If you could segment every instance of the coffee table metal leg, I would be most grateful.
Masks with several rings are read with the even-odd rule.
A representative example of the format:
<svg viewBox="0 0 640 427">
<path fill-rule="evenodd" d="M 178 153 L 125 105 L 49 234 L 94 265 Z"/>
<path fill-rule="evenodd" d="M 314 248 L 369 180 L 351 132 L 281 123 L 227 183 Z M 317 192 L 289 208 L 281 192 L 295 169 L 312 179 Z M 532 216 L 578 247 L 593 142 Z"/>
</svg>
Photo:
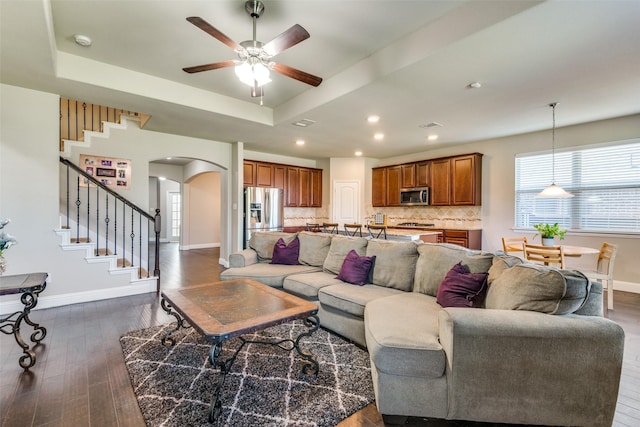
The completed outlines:
<svg viewBox="0 0 640 427">
<path fill-rule="evenodd" d="M 175 328 L 171 329 L 165 333 L 161 341 L 162 344 L 166 346 L 168 341 L 170 346 L 175 345 L 175 340 L 170 335 L 181 328 L 188 328 L 191 326 L 186 322 L 185 322 L 178 312 L 172 310 L 172 306 L 165 301 L 164 296 L 161 300 L 161 307 L 166 311 L 168 315 L 171 315 L 175 317 L 177 322 L 177 326 Z"/>
<path fill-rule="evenodd" d="M 0 320 L 1 325 L 0 330 L 6 334 L 13 334 L 16 342 L 22 349 L 24 354 L 19 359 L 19 364 L 23 369 L 27 370 L 35 364 L 36 360 L 36 356 L 33 348 L 45 338 L 47 332 L 45 328 L 34 322 L 29 317 L 29 313 L 37 304 L 37 296 L 39 292 L 26 292 L 21 295 L 21 301 L 24 306 L 23 311 L 16 312 Z M 30 336 L 31 341 L 35 343 L 32 348 L 24 341 L 20 333 L 20 328 L 23 321 L 34 328 L 34 332 Z M 11 318 L 17 315 L 15 319 Z"/>
<path fill-rule="evenodd" d="M 209 422 L 214 422 L 219 416 L 221 412 L 222 404 L 220 397 L 227 373 L 230 371 L 239 353 L 247 342 L 240 337 L 242 343 L 230 358 L 224 361 L 220 361 L 219 357 L 222 350 L 222 344 L 224 340 L 215 340 L 212 345 L 209 354 L 209 361 L 212 366 L 218 368 L 220 371 L 217 384 L 215 388 L 209 411 Z"/>
<path fill-rule="evenodd" d="M 301 334 L 297 337 L 294 343 L 294 347 L 299 355 L 306 361 L 303 367 L 303 373 L 308 374 L 309 368 L 312 368 L 315 376 L 317 377 L 319 372 L 319 363 L 315 359 L 311 353 L 302 351 L 299 344 L 301 339 L 305 337 L 310 336 L 319 329 L 320 323 L 319 319 L 317 315 L 313 315 L 303 320 L 303 324 L 310 329 L 308 331 Z"/>
</svg>

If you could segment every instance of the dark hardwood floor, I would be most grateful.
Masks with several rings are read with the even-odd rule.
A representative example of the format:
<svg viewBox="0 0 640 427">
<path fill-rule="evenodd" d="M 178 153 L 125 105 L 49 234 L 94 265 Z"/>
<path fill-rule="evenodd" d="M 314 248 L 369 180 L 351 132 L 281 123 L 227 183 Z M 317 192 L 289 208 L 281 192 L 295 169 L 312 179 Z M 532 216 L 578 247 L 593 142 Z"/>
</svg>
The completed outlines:
<svg viewBox="0 0 640 427">
<path fill-rule="evenodd" d="M 46 327 L 48 332 L 42 344 L 37 347 L 37 363 L 27 373 L 17 364 L 21 351 L 11 335 L 0 334 L 0 417 L 2 426 L 108 426 L 145 427 L 129 381 L 118 338 L 127 331 L 170 322 L 174 318 L 169 318 L 160 307 L 158 296 L 152 293 L 141 295 L 32 311 L 32 319 Z M 616 310 L 609 312 L 609 317 L 622 325 L 626 334 L 624 365 L 614 426 L 640 426 L 640 295 L 620 292 L 615 293 Z M 177 251 L 177 244 L 161 244 L 162 289 L 190 286 L 218 279 L 221 268 L 218 264 L 218 249 L 202 249 L 187 251 Z M 370 405 L 341 423 L 340 427 L 367 426 L 385 426 L 374 405 Z M 484 425 L 477 423 L 451 422 L 413 418 L 406 421 L 408 426 L 439 426 Z"/>
</svg>

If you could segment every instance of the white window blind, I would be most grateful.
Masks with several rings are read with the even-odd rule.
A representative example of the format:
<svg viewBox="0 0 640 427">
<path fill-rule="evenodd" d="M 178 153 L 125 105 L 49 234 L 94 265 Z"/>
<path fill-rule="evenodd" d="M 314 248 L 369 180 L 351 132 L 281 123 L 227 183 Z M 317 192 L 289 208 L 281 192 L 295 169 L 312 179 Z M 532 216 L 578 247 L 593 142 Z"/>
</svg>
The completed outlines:
<svg viewBox="0 0 640 427">
<path fill-rule="evenodd" d="M 538 223 L 559 223 L 566 228 L 573 230 L 612 232 L 640 232 L 640 139 L 635 139 L 621 144 L 555 152 L 555 174 L 552 169 L 552 154 L 525 154 L 517 156 L 515 162 L 515 227 L 529 228 Z M 551 183 L 555 175 L 555 183 L 574 195 L 574 198 L 560 199 L 535 198 L 535 195 Z"/>
</svg>

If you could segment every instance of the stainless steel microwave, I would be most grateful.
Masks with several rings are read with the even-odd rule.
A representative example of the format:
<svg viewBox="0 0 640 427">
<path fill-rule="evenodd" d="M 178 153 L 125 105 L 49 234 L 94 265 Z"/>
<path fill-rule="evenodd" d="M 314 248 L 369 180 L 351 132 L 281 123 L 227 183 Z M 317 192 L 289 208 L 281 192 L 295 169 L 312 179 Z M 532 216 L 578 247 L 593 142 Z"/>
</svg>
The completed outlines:
<svg viewBox="0 0 640 427">
<path fill-rule="evenodd" d="M 429 205 L 429 187 L 422 187 L 418 188 L 400 189 L 400 204 L 408 206 L 424 206 Z"/>
</svg>

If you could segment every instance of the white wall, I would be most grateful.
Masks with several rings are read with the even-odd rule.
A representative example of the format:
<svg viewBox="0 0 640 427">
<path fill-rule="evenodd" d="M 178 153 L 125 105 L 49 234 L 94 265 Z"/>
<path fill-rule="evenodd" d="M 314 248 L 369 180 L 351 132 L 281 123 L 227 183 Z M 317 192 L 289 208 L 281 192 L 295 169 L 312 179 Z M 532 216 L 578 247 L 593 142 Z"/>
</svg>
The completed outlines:
<svg viewBox="0 0 640 427">
<path fill-rule="evenodd" d="M 185 217 L 181 249 L 192 249 L 214 247 L 220 246 L 220 218 L 221 214 L 220 203 L 220 172 L 209 172 L 196 175 L 184 184 L 184 211 Z"/>
<path fill-rule="evenodd" d="M 513 231 L 515 190 L 514 189 L 515 155 L 521 153 L 551 150 L 551 139 L 550 130 L 509 137 L 480 141 L 462 145 L 444 146 L 413 155 L 385 159 L 377 163 L 376 166 L 401 163 L 409 161 L 475 152 L 483 153 L 482 196 L 482 215 L 483 237 L 482 246 L 484 250 L 493 251 L 501 248 L 500 237 L 523 235 Z M 556 150 L 573 147 L 636 138 L 640 137 L 640 114 L 625 117 L 556 129 Z M 567 234 L 563 243 L 569 245 L 575 245 L 599 248 L 603 241 L 619 245 L 619 249 L 615 265 L 616 288 L 640 291 L 640 264 L 636 261 L 640 250 L 640 235 L 624 236 L 572 234 Z M 569 259 L 570 266 L 577 268 L 585 263 L 594 263 L 594 258 L 584 257 L 580 259 Z M 637 287 L 631 284 L 622 282 L 633 282 Z M 527 236 L 533 237 L 533 232 Z"/>
</svg>

